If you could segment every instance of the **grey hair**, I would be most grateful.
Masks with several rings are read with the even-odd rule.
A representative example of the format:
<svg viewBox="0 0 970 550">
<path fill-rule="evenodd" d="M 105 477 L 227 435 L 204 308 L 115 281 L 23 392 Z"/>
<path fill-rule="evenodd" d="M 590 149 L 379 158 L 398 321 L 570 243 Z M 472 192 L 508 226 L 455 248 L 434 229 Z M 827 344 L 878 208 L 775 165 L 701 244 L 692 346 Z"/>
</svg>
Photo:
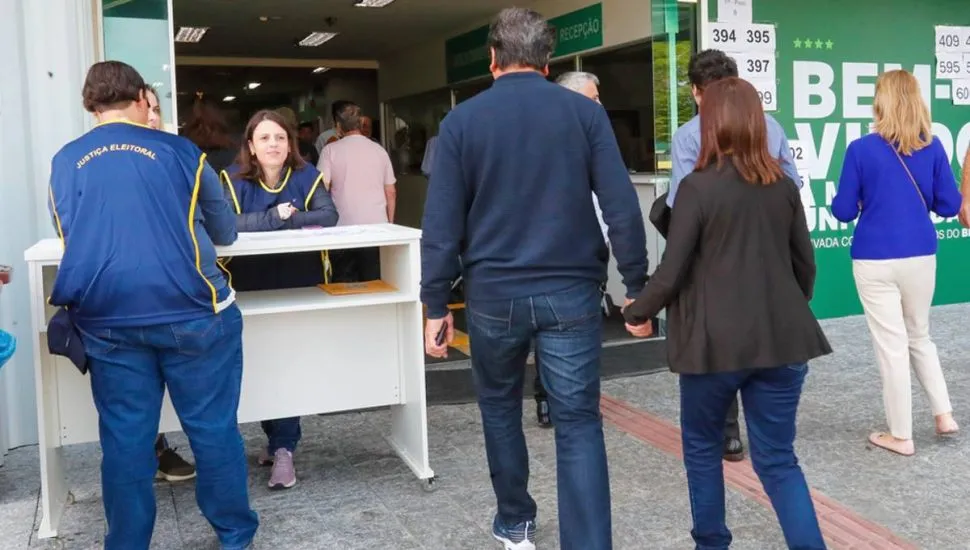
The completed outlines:
<svg viewBox="0 0 970 550">
<path fill-rule="evenodd" d="M 510 67 L 520 67 L 540 70 L 548 65 L 556 45 L 556 30 L 535 10 L 513 7 L 502 10 L 490 26 L 487 45 L 495 51 L 495 63 L 499 69 L 506 69 Z"/>
<path fill-rule="evenodd" d="M 583 85 L 591 81 L 594 85 L 599 86 L 600 82 L 597 76 L 593 73 L 576 71 L 571 71 L 562 74 L 556 79 L 556 83 L 564 87 L 573 91 L 579 92 Z"/>
</svg>

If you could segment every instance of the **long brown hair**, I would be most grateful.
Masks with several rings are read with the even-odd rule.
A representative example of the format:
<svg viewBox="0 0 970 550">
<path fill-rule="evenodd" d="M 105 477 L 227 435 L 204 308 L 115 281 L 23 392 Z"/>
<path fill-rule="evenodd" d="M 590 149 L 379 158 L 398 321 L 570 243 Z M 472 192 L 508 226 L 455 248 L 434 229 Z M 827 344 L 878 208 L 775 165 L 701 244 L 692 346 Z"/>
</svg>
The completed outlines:
<svg viewBox="0 0 970 550">
<path fill-rule="evenodd" d="M 769 152 L 767 146 L 767 131 L 764 113 L 755 88 L 749 83 L 739 78 L 731 77 L 711 83 L 705 87 L 700 110 L 701 136 L 701 151 L 696 165 L 696 169 L 703 169 L 714 163 L 720 167 L 728 156 L 742 178 L 752 184 L 767 185 L 778 181 L 784 177 L 779 163 Z"/>
<path fill-rule="evenodd" d="M 229 134 L 229 126 L 222 111 L 207 99 L 200 99 L 195 102 L 182 130 L 183 135 L 202 149 L 226 149 L 232 146 L 232 141 Z"/>
<path fill-rule="evenodd" d="M 295 129 L 277 112 L 269 110 L 261 110 L 252 116 L 245 129 L 244 136 L 236 162 L 239 167 L 238 176 L 244 179 L 256 182 L 261 180 L 265 177 L 262 168 L 254 155 L 250 153 L 250 147 L 249 143 L 253 138 L 255 129 L 262 121 L 270 121 L 277 124 L 286 131 L 288 137 L 289 151 L 283 167 L 285 169 L 300 169 L 306 164 L 299 152 Z"/>
</svg>

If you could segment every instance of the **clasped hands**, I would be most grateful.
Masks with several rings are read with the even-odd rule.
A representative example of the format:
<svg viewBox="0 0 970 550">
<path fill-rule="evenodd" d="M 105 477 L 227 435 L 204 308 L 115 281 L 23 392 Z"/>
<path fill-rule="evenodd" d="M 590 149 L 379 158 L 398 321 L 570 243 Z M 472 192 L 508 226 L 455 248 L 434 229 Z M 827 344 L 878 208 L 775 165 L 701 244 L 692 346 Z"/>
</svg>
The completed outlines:
<svg viewBox="0 0 970 550">
<path fill-rule="evenodd" d="M 286 202 L 288 203 L 283 203 L 276 206 L 277 211 L 279 216 L 281 220 L 285 221 L 289 219 L 294 213 L 300 211 L 290 202 Z"/>
<path fill-rule="evenodd" d="M 632 325 L 626 322 L 625 326 L 626 330 L 633 336 L 639 338 L 647 338 L 653 334 L 653 329 L 652 322 L 649 321 L 640 325 Z M 626 298 L 624 305 L 620 312 L 624 312 L 635 300 L 630 298 Z"/>
</svg>

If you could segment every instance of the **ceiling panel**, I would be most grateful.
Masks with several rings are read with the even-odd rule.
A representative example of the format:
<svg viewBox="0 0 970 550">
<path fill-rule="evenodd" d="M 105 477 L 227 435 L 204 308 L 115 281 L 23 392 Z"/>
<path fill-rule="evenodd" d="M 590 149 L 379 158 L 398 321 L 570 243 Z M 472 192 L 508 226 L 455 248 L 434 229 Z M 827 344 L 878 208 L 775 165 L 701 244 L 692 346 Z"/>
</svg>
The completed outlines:
<svg viewBox="0 0 970 550">
<path fill-rule="evenodd" d="M 491 17 L 510 4 L 508 0 L 397 0 L 385 8 L 355 8 L 352 0 L 174 0 L 174 16 L 176 29 L 180 26 L 210 27 L 209 31 L 201 42 L 196 44 L 176 44 L 176 54 L 183 55 L 228 56 L 292 58 L 379 59 L 391 53 L 468 27 Z M 335 31 L 341 34 L 319 47 L 308 48 L 296 46 L 298 41 L 313 31 Z"/>
</svg>

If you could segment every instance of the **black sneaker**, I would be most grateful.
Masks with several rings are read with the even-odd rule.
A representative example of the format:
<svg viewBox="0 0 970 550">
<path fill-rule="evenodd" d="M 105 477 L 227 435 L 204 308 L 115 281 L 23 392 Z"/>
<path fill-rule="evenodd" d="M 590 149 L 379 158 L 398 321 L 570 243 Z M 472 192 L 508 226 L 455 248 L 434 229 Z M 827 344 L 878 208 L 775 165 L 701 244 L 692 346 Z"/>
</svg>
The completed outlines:
<svg viewBox="0 0 970 550">
<path fill-rule="evenodd" d="M 537 404 L 536 408 L 537 412 L 537 422 L 540 427 L 547 428 L 552 426 L 551 418 L 549 408 L 548 400 L 544 399 L 537 399 Z"/>
<path fill-rule="evenodd" d="M 726 437 L 724 444 L 723 459 L 732 462 L 738 462 L 744 460 L 745 456 L 744 447 L 740 439 L 732 437 Z"/>
<path fill-rule="evenodd" d="M 185 460 L 171 448 L 167 448 L 162 450 L 158 457 L 159 465 L 156 475 L 156 479 L 165 480 L 171 482 L 185 481 L 196 477 L 196 471 L 195 466 Z"/>
</svg>

